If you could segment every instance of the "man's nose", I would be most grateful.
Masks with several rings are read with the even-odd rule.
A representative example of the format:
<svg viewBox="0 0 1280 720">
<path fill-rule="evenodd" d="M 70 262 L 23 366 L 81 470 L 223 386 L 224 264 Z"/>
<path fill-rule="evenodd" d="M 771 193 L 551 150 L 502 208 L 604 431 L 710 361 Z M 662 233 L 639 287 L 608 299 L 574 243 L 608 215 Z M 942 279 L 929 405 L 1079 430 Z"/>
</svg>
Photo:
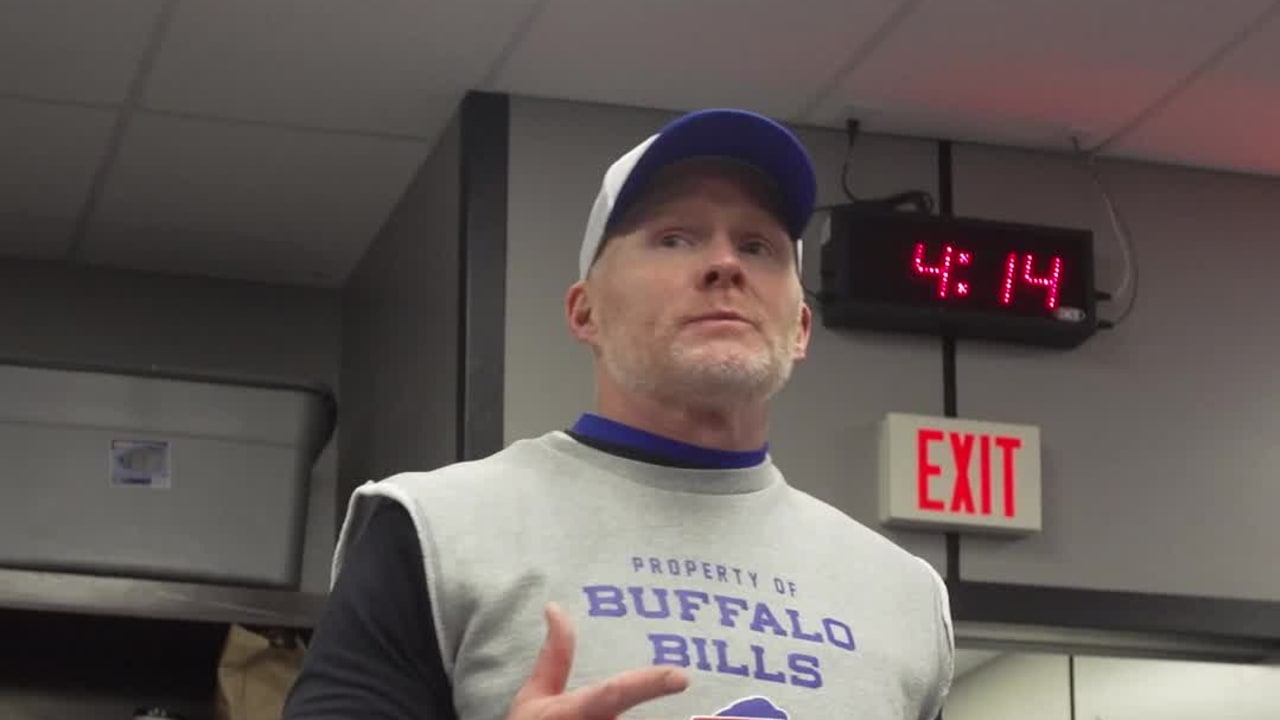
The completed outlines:
<svg viewBox="0 0 1280 720">
<path fill-rule="evenodd" d="M 702 284 L 706 287 L 720 287 L 741 286 L 744 280 L 742 263 L 735 245 L 729 238 L 717 237 L 713 242 L 707 243 L 709 257 L 702 276 Z"/>
</svg>

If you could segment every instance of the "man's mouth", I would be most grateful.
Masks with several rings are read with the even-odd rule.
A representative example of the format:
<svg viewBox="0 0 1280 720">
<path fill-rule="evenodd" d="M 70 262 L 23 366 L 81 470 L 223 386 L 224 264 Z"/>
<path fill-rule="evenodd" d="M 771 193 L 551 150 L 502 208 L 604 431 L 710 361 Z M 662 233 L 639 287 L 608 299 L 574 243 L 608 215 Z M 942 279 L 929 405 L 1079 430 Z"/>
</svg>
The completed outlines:
<svg viewBox="0 0 1280 720">
<path fill-rule="evenodd" d="M 753 324 L 747 318 L 742 315 L 732 311 L 718 311 L 697 316 L 691 322 L 735 322 L 749 324 Z"/>
</svg>

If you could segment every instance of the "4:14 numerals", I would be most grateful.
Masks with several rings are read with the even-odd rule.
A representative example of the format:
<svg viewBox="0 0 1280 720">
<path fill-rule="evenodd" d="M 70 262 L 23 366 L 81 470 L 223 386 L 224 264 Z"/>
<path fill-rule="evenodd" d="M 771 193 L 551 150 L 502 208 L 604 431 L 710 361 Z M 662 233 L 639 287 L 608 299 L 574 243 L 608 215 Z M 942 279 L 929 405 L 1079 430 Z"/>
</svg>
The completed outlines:
<svg viewBox="0 0 1280 720">
<path fill-rule="evenodd" d="M 994 293 L 1000 305 L 1010 306 L 1019 292 L 1033 290 L 1043 294 L 1044 307 L 1051 311 L 1058 307 L 1063 262 L 1060 256 L 1051 256 L 1045 269 L 1042 262 L 1034 253 L 1009 252 L 1004 259 L 1000 285 L 995 288 L 982 288 L 978 290 Z M 948 244 L 943 246 L 940 258 L 931 261 L 927 256 L 926 243 L 916 243 L 912 258 L 911 271 L 914 277 L 926 278 L 936 284 L 936 298 L 944 300 L 964 299 L 974 292 L 972 285 L 964 279 L 964 268 L 974 263 L 974 252 Z"/>
</svg>

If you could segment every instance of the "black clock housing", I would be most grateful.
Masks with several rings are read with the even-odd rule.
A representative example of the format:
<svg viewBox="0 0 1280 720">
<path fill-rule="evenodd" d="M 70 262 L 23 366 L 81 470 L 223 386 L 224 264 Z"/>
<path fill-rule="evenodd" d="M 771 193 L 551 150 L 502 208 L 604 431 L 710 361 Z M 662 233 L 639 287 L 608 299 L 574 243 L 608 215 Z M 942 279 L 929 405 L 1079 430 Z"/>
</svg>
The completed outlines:
<svg viewBox="0 0 1280 720">
<path fill-rule="evenodd" d="M 824 224 L 821 249 L 820 313 L 826 327 L 919 333 L 1066 348 L 1079 346 L 1098 329 L 1092 231 L 1087 230 L 1004 222 L 894 210 L 869 204 L 849 204 L 831 208 Z"/>
</svg>

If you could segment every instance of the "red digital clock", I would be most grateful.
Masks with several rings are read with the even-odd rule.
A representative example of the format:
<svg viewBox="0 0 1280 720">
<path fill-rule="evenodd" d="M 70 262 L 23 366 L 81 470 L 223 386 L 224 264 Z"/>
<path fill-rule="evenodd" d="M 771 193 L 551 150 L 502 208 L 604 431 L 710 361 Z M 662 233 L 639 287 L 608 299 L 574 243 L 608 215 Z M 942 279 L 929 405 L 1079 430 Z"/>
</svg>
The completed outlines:
<svg viewBox="0 0 1280 720">
<path fill-rule="evenodd" d="M 915 332 L 1065 347 L 1079 345 L 1096 331 L 1097 322 L 1091 231 L 932 215 L 851 204 L 831 209 L 822 241 L 820 305 L 825 326 Z"/>
</svg>

